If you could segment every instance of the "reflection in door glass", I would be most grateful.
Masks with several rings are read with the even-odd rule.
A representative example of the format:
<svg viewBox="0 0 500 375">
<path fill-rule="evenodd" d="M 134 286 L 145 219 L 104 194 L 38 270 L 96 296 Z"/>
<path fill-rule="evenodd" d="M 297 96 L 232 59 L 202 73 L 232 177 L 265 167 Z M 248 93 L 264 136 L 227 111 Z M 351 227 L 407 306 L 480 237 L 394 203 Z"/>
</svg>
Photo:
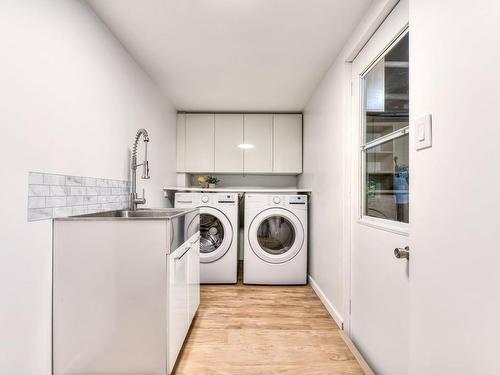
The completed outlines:
<svg viewBox="0 0 500 375">
<path fill-rule="evenodd" d="M 364 139 L 362 143 L 363 157 L 365 164 L 365 175 L 364 190 L 365 194 L 364 215 L 396 221 L 408 223 L 409 203 L 409 193 L 408 189 L 409 179 L 409 137 L 407 131 L 409 122 L 409 58 L 408 33 L 395 43 L 388 51 L 363 77 L 364 96 Z"/>
<path fill-rule="evenodd" d="M 373 147 L 366 150 L 366 215 L 391 220 L 408 223 L 409 203 L 409 138 L 408 134 Z"/>
<path fill-rule="evenodd" d="M 295 241 L 295 231 L 292 223 L 287 219 L 285 217 L 276 215 L 277 216 L 272 216 L 266 219 L 259 225 L 257 233 L 257 240 L 262 249 L 268 253 L 273 255 L 277 255 L 285 253 L 291 248 Z"/>
</svg>

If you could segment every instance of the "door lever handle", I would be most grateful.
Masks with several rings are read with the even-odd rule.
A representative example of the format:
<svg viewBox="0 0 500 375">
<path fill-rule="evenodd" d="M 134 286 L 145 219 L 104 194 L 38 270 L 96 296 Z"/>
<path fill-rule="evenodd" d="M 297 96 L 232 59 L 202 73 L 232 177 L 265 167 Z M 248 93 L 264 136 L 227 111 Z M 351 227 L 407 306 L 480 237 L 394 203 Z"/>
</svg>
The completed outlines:
<svg viewBox="0 0 500 375">
<path fill-rule="evenodd" d="M 404 247 L 406 248 L 397 248 L 394 250 L 394 254 L 396 258 L 401 259 L 408 259 L 409 261 L 410 254 L 410 250 L 409 246 Z"/>
</svg>

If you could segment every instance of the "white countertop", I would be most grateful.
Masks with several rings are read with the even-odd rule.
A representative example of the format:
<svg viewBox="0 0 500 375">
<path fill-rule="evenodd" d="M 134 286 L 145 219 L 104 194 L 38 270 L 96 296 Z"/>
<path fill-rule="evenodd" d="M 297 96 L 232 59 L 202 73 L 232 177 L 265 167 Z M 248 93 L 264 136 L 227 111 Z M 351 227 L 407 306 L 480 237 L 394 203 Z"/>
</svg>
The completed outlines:
<svg viewBox="0 0 500 375">
<path fill-rule="evenodd" d="M 230 187 L 212 188 L 190 187 L 165 187 L 164 190 L 167 191 L 173 191 L 196 192 L 222 192 L 245 193 L 310 193 L 313 191 L 310 189 L 294 188 L 281 188 L 247 187 Z"/>
</svg>

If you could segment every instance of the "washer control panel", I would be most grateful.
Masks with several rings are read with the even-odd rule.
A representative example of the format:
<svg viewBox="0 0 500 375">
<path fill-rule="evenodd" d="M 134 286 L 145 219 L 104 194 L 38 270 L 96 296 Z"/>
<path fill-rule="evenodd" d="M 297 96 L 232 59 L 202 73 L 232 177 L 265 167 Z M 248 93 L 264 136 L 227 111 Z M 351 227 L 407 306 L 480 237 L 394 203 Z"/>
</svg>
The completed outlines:
<svg viewBox="0 0 500 375">
<path fill-rule="evenodd" d="M 218 194 L 217 197 L 216 201 L 218 204 L 231 205 L 237 205 L 238 203 L 238 194 Z"/>
<path fill-rule="evenodd" d="M 208 195 L 203 195 L 201 198 L 202 203 L 207 203 L 209 202 L 209 198 Z"/>
</svg>

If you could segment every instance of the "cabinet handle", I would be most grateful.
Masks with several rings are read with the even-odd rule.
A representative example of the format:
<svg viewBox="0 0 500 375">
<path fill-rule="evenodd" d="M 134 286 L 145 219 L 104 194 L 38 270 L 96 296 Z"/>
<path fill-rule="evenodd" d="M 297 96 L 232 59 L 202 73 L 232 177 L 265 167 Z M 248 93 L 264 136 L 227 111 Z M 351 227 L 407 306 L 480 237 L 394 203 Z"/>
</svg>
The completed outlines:
<svg viewBox="0 0 500 375">
<path fill-rule="evenodd" d="M 176 261 L 182 259 L 187 252 L 191 249 L 191 246 L 186 246 L 185 250 L 183 252 L 180 256 L 176 256 L 174 259 L 174 261 Z"/>
</svg>

